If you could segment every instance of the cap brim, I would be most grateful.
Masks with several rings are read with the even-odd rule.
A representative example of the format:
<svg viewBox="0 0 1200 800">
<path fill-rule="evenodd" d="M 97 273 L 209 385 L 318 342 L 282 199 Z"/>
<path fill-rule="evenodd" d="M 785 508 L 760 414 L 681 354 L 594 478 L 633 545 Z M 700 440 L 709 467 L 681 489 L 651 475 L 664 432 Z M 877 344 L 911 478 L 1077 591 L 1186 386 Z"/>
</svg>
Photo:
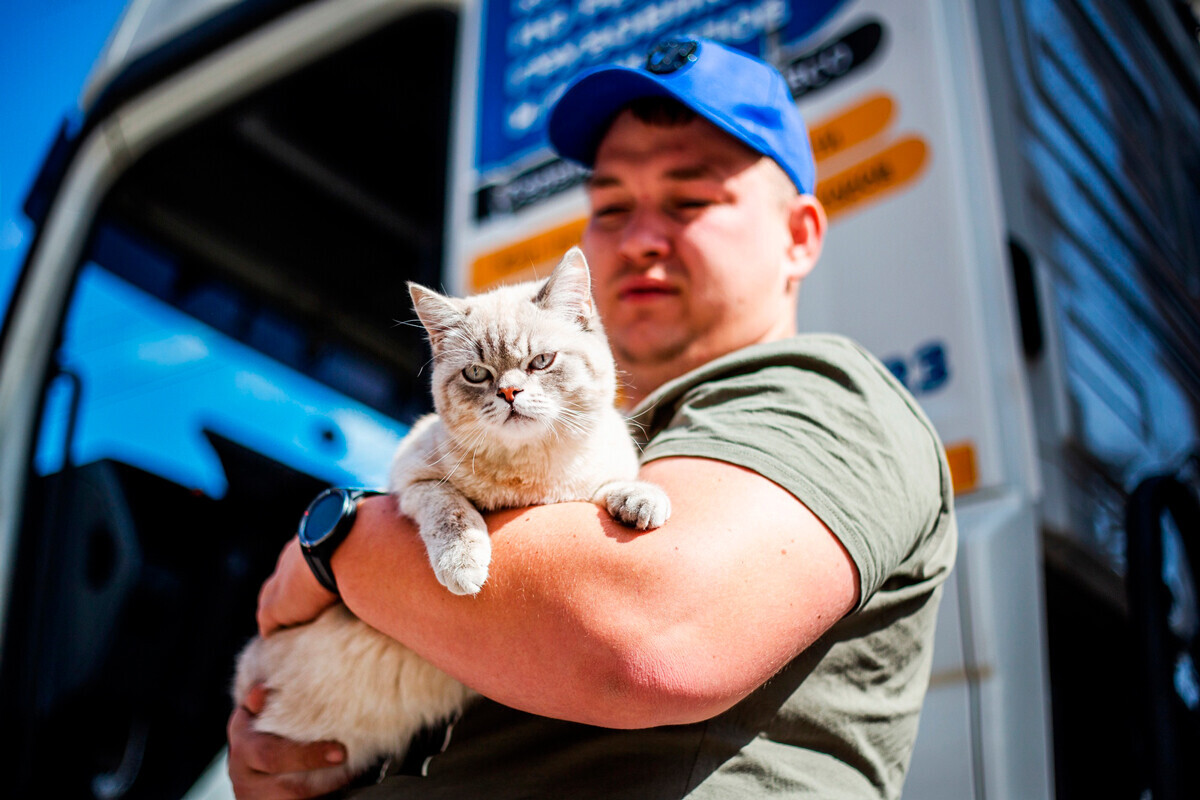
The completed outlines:
<svg viewBox="0 0 1200 800">
<path fill-rule="evenodd" d="M 647 97 L 670 97 L 689 105 L 686 100 L 666 86 L 654 75 L 640 70 L 619 66 L 598 67 L 582 75 L 568 87 L 551 112 L 547 128 L 550 142 L 559 155 L 589 167 L 594 165 L 596 150 L 614 115 L 631 101 Z"/>
</svg>

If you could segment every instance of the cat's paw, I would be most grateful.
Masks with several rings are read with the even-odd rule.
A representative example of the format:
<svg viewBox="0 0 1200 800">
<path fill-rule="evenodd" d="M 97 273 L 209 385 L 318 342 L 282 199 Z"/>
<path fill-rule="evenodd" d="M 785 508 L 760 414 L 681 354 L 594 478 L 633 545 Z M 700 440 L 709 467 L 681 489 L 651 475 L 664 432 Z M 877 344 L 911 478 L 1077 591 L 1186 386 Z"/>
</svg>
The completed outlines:
<svg viewBox="0 0 1200 800">
<path fill-rule="evenodd" d="M 487 579 L 491 553 L 491 543 L 486 529 L 469 528 L 458 532 L 441 546 L 431 561 L 437 579 L 451 592 L 458 595 L 473 595 L 479 592 Z"/>
<path fill-rule="evenodd" d="M 620 481 L 607 485 L 605 496 L 605 504 L 608 511 L 614 518 L 628 526 L 643 530 L 659 527 L 665 523 L 671 512 L 670 500 L 666 492 L 655 484 L 643 481 Z"/>
</svg>

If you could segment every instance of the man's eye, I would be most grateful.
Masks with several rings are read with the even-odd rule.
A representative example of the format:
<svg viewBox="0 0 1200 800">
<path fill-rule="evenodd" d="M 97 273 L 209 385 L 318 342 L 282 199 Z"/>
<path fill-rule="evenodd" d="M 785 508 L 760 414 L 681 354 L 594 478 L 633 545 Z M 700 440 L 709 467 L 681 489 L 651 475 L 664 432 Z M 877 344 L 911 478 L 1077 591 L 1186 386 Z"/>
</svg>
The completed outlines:
<svg viewBox="0 0 1200 800">
<path fill-rule="evenodd" d="M 593 213 L 595 217 L 613 217 L 626 211 L 625 206 L 613 205 L 603 206 L 596 209 Z"/>
<path fill-rule="evenodd" d="M 462 370 L 462 374 L 467 381 L 471 383 L 481 383 L 489 379 L 491 374 L 487 368 L 481 365 L 475 364 L 467 367 Z"/>
<path fill-rule="evenodd" d="M 543 353 L 534 357 L 529 363 L 529 370 L 543 370 L 549 367 L 555 360 L 556 353 Z"/>
</svg>

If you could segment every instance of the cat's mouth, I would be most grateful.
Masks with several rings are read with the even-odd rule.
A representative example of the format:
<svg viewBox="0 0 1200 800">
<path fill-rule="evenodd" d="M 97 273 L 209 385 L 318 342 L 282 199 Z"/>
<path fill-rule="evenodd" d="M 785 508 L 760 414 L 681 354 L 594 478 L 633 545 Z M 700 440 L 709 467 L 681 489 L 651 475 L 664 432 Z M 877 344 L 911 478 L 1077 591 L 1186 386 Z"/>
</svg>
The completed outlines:
<svg viewBox="0 0 1200 800">
<path fill-rule="evenodd" d="M 507 424 L 511 422 L 518 422 L 533 421 L 533 417 L 520 411 L 514 407 L 510 407 L 509 411 L 504 420 L 504 424 Z"/>
</svg>

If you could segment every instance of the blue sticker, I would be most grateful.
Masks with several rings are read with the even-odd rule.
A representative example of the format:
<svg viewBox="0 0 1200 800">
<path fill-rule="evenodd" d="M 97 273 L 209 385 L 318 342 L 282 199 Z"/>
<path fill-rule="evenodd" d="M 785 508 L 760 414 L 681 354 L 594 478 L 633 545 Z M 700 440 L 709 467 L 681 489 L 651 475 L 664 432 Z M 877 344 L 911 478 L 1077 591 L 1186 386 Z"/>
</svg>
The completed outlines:
<svg viewBox="0 0 1200 800">
<path fill-rule="evenodd" d="M 677 0 L 579 0 L 492 0 L 485 2 L 475 165 L 485 179 L 539 153 L 549 156 L 545 129 L 548 112 L 570 78 L 587 68 L 609 62 L 641 67 L 651 46 L 668 36 L 703 37 L 723 41 L 760 57 L 764 53 L 765 34 L 781 31 L 784 47 L 809 35 L 847 0 L 697 0 L 688 3 Z"/>
<path fill-rule="evenodd" d="M 919 347 L 909 356 L 892 356 L 882 359 L 884 365 L 906 389 L 915 395 L 924 395 L 936 392 L 944 388 L 950 381 L 952 373 L 945 343 L 940 341 L 933 341 Z"/>
</svg>

